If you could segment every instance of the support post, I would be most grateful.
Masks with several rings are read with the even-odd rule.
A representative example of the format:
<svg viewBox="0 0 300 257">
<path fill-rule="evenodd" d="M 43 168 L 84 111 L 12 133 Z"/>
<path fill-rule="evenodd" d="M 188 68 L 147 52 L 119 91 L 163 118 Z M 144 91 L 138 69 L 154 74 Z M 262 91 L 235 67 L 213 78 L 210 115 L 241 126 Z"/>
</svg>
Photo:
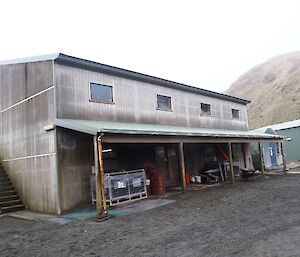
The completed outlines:
<svg viewBox="0 0 300 257">
<path fill-rule="evenodd" d="M 286 163 L 284 150 L 283 143 L 281 140 L 280 145 L 282 157 L 283 167 L 283 171 L 286 172 Z"/>
<path fill-rule="evenodd" d="M 246 152 L 245 149 L 245 143 L 240 144 L 242 145 L 242 150 L 244 162 L 244 167 L 247 168 Z"/>
<path fill-rule="evenodd" d="M 104 179 L 105 179 L 104 174 L 103 154 L 102 153 L 102 138 L 101 140 L 102 135 L 101 134 L 98 138 L 98 145 L 99 163 L 99 177 L 100 177 L 98 181 L 100 182 L 100 186 L 101 204 L 102 202 L 101 209 L 101 215 L 103 216 L 107 216 L 106 196 L 105 192 Z"/>
<path fill-rule="evenodd" d="M 261 142 L 259 142 L 258 145 L 259 150 L 259 154 L 261 165 L 261 171 L 263 177 L 265 172 L 264 161 L 263 150 Z"/>
<path fill-rule="evenodd" d="M 106 199 L 104 187 L 104 171 L 103 166 L 102 149 L 102 145 L 101 136 L 94 136 L 93 140 L 94 144 L 94 153 L 95 171 L 96 197 L 96 207 L 98 212 L 98 216 L 96 217 L 96 221 L 102 221 L 108 219 L 106 204 Z"/>
<path fill-rule="evenodd" d="M 94 136 L 93 140 L 94 144 L 94 154 L 95 172 L 95 178 L 96 196 L 96 208 L 99 213 L 101 212 L 102 208 L 102 203 L 101 190 L 100 175 L 99 162 L 98 145 L 98 140 L 97 136 Z"/>
<path fill-rule="evenodd" d="M 182 184 L 182 192 L 185 193 L 186 191 L 186 185 L 185 168 L 184 151 L 183 146 L 183 142 L 180 142 L 179 145 L 179 154 L 180 164 L 180 168 Z"/>
<path fill-rule="evenodd" d="M 235 179 L 234 172 L 233 163 L 232 150 L 232 146 L 230 142 L 228 144 L 229 151 L 229 155 L 230 169 L 232 183 L 235 183 Z"/>
</svg>

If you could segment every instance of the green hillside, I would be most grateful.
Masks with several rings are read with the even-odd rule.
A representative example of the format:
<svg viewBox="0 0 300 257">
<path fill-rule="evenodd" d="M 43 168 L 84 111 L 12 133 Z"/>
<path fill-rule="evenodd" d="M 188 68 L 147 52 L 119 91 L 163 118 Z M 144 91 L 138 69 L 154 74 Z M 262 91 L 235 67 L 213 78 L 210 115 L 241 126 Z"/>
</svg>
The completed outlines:
<svg viewBox="0 0 300 257">
<path fill-rule="evenodd" d="M 300 51 L 282 55 L 272 58 L 261 64 L 256 66 L 244 74 L 235 82 L 231 86 L 225 93 L 250 100 L 251 100 L 251 104 L 248 105 L 248 116 L 250 129 L 252 129 L 281 122 L 284 122 L 296 119 L 300 119 Z"/>
</svg>

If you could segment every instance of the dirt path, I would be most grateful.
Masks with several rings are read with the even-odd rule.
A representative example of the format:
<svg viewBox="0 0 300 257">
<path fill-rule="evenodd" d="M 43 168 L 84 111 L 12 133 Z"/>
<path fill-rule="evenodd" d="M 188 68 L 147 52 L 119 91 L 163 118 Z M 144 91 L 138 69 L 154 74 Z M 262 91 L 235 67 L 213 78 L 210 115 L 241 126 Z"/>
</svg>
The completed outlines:
<svg viewBox="0 0 300 257">
<path fill-rule="evenodd" d="M 242 257 L 255 256 L 261 257 L 276 256 L 284 257 L 293 256 L 300 256 L 300 175 L 285 175 L 266 178 L 259 178 L 245 183 L 241 182 L 234 185 L 230 184 L 187 193 L 172 198 L 177 199 L 175 203 L 148 211 L 123 217 L 112 219 L 102 223 L 86 222 L 77 222 L 64 225 L 55 225 L 44 222 L 32 222 L 6 217 L 0 219 L 0 256 L 134 256 L 193 256 L 238 256 Z"/>
</svg>

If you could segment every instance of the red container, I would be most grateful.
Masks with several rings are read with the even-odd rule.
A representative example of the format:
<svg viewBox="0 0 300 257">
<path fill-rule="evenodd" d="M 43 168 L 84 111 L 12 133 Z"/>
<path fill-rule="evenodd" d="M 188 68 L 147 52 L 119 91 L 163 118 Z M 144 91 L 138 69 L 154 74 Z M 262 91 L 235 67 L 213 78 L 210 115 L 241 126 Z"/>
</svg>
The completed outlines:
<svg viewBox="0 0 300 257">
<path fill-rule="evenodd" d="M 186 182 L 187 187 L 189 184 L 190 186 L 190 175 L 187 171 L 185 174 Z"/>
<path fill-rule="evenodd" d="M 165 195 L 165 183 L 164 174 L 158 171 L 153 171 L 150 173 L 150 177 L 151 183 L 150 182 L 151 188 L 151 194 L 154 195 Z"/>
</svg>

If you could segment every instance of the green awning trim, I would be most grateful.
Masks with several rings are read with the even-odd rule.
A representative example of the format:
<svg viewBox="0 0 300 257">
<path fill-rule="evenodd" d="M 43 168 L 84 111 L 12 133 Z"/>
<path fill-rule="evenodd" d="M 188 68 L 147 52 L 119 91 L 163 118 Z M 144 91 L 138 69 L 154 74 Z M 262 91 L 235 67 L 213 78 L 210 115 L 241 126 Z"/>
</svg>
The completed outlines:
<svg viewBox="0 0 300 257">
<path fill-rule="evenodd" d="M 218 129 L 198 128 L 183 127 L 177 126 L 160 125 L 148 124 L 126 123 L 117 122 L 101 121 L 86 120 L 66 119 L 55 119 L 54 123 L 56 126 L 73 130 L 92 135 L 96 135 L 99 133 L 126 134 L 127 135 L 148 135 L 171 136 L 205 137 L 228 138 L 236 138 L 255 139 L 253 140 L 262 139 L 277 139 L 281 141 L 282 137 L 278 135 L 274 135 L 258 132 L 249 131 L 229 130 Z"/>
</svg>

